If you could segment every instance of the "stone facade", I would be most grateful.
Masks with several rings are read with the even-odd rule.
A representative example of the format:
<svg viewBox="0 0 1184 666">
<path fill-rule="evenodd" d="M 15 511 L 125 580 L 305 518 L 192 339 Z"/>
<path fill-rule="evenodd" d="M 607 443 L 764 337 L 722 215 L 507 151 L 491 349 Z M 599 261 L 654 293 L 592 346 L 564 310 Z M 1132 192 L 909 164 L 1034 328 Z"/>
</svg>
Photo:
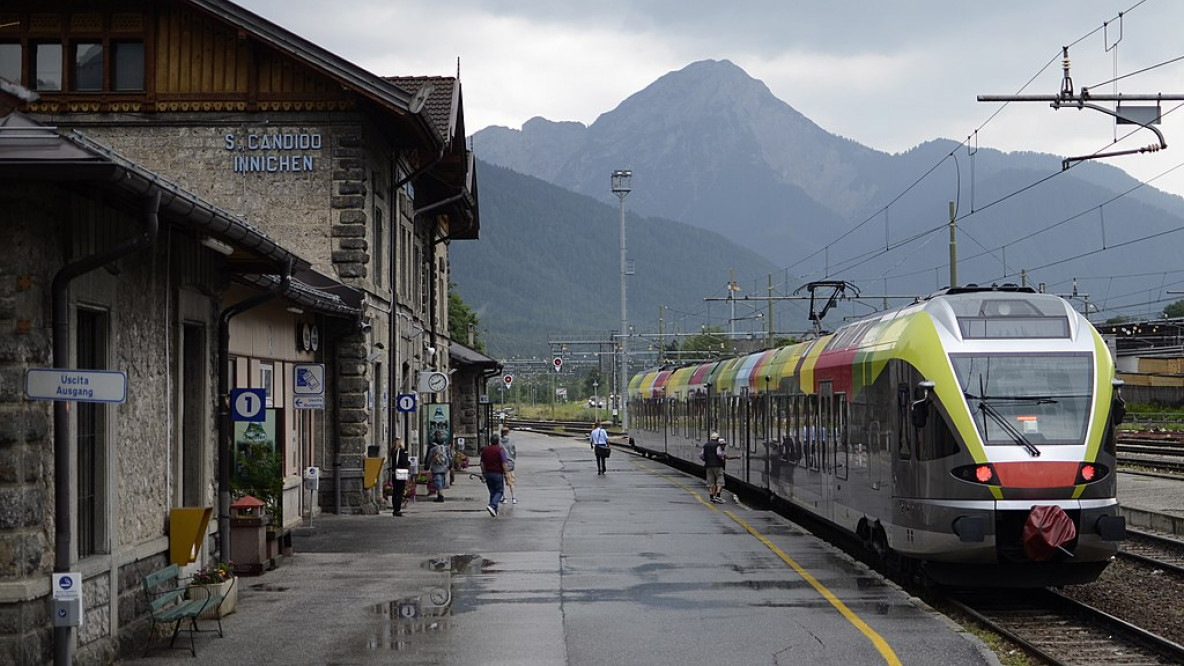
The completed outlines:
<svg viewBox="0 0 1184 666">
<path fill-rule="evenodd" d="M 52 641 L 46 611 L 54 554 L 52 403 L 24 399 L 24 373 L 30 368 L 51 366 L 51 282 L 64 264 L 137 233 L 142 225 L 135 214 L 111 208 L 95 199 L 50 185 L 0 184 L 0 247 L 7 248 L 0 269 L 0 298 L 14 305 L 0 322 L 0 429 L 0 476 L 4 490 L 0 495 L 0 627 L 25 629 L 0 635 L 0 663 L 40 663 L 46 661 Z M 70 309 L 72 321 L 80 309 L 104 313 L 103 367 L 127 372 L 127 402 L 98 407 L 105 414 L 93 470 L 98 508 L 94 516 L 95 550 L 81 555 L 75 568 L 83 575 L 85 623 L 78 636 L 77 664 L 109 663 L 116 653 L 121 605 L 134 602 L 119 594 L 113 567 L 149 543 L 167 549 L 165 516 L 175 500 L 168 455 L 161 445 L 171 441 L 169 417 L 173 410 L 176 351 L 168 347 L 177 283 L 192 285 L 211 295 L 223 286 L 203 264 L 210 260 L 192 240 L 178 236 L 166 225 L 150 248 L 85 275 L 70 284 Z M 204 327 L 213 328 L 213 300 L 208 296 Z M 63 239 L 75 239 L 70 253 L 62 256 Z M 181 267 L 169 261 L 188 254 L 192 258 Z"/>
</svg>

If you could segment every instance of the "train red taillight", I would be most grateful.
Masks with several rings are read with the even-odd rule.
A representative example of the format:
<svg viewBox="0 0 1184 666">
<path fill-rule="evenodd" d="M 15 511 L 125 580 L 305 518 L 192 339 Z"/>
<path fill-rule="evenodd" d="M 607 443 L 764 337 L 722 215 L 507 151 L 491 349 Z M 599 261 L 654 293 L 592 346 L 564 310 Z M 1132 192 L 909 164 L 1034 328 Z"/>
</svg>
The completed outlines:
<svg viewBox="0 0 1184 666">
<path fill-rule="evenodd" d="M 1092 483 L 1100 480 L 1106 477 L 1109 473 L 1109 469 L 1103 465 L 1095 463 L 1080 463 L 1075 484 L 1078 485 Z"/>
<path fill-rule="evenodd" d="M 981 484 L 998 485 L 999 483 L 993 464 L 983 463 L 981 464 L 971 465 L 959 467 L 952 470 L 952 474 L 956 477 L 963 480 Z"/>
</svg>

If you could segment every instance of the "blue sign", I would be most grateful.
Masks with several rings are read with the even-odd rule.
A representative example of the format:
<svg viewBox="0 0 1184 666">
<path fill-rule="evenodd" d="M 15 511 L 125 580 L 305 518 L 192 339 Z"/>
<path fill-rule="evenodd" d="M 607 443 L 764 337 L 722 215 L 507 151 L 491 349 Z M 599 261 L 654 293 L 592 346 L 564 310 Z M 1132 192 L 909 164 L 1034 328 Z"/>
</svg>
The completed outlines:
<svg viewBox="0 0 1184 666">
<path fill-rule="evenodd" d="M 323 395 L 325 390 L 324 381 L 324 364 L 295 364 L 293 368 L 294 384 L 293 391 L 294 395 Z"/>
<path fill-rule="evenodd" d="M 416 411 L 416 394 L 399 394 L 396 401 L 397 411 L 400 412 L 412 412 Z"/>
<path fill-rule="evenodd" d="M 232 422 L 256 422 L 264 420 L 264 416 L 266 396 L 266 390 L 262 388 L 255 389 L 232 389 L 231 394 L 231 406 Z"/>
</svg>

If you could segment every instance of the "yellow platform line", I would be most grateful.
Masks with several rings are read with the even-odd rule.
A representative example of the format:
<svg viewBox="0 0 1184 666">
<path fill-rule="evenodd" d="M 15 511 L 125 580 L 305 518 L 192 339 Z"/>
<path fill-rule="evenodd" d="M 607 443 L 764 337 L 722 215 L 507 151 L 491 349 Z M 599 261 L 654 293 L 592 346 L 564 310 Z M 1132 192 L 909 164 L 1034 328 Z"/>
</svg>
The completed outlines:
<svg viewBox="0 0 1184 666">
<path fill-rule="evenodd" d="M 805 580 L 842 615 L 851 624 L 868 638 L 888 664 L 892 666 L 901 666 L 902 662 L 885 639 L 874 630 L 825 586 L 813 576 L 802 566 L 757 530 L 731 511 L 721 511 L 763 544 Z M 713 511 L 720 512 L 715 505 L 704 500 L 700 494 L 679 481 L 675 478 L 641 465 L 637 465 L 640 469 L 665 479 L 688 492 L 702 504 Z"/>
</svg>

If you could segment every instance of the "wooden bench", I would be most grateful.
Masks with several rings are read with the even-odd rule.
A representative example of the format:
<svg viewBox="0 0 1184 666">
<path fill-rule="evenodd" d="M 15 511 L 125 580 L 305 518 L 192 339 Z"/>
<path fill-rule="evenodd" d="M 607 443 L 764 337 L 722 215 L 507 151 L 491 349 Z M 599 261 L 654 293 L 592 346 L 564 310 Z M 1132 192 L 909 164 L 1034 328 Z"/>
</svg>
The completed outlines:
<svg viewBox="0 0 1184 666">
<path fill-rule="evenodd" d="M 197 618 L 208 608 L 217 608 L 222 602 L 225 596 L 215 594 L 196 599 L 185 599 L 187 587 L 180 584 L 180 567 L 174 563 L 167 567 L 151 573 L 143 578 L 143 589 L 152 623 L 144 653 L 146 657 L 151 648 L 157 625 L 173 623 L 174 625 L 169 647 L 173 647 L 184 622 L 188 621 L 192 656 L 197 657 L 193 635 L 200 630 L 197 624 Z M 218 617 L 218 634 L 223 636 L 220 617 Z"/>
</svg>

